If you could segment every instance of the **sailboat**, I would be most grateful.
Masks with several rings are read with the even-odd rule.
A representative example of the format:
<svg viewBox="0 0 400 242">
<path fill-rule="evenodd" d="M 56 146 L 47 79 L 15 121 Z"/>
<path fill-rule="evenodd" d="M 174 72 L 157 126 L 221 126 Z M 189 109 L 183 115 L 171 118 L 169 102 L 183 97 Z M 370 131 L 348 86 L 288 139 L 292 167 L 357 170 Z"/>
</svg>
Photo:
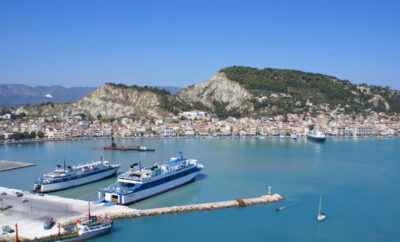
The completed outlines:
<svg viewBox="0 0 400 242">
<path fill-rule="evenodd" d="M 318 221 L 322 221 L 326 219 L 326 215 L 325 214 L 321 212 L 322 202 L 322 195 L 320 195 L 319 209 L 317 219 Z"/>
</svg>

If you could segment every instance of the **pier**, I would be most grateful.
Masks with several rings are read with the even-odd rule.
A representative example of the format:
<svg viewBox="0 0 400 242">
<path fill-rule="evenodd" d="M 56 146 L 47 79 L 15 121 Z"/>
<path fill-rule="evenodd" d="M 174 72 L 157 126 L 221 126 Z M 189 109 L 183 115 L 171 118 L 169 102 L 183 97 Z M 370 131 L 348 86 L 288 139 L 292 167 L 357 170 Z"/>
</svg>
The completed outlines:
<svg viewBox="0 0 400 242">
<path fill-rule="evenodd" d="M 152 216 L 168 214 L 199 211 L 210 210 L 214 210 L 227 208 L 242 207 L 246 206 L 259 204 L 274 203 L 280 201 L 284 199 L 281 195 L 277 194 L 271 194 L 265 195 L 255 198 L 239 199 L 229 201 L 225 201 L 205 203 L 188 205 L 167 207 L 150 209 L 136 210 L 116 212 L 108 214 L 97 214 L 112 219 L 117 219 L 132 218 L 146 216 Z"/>
<path fill-rule="evenodd" d="M 56 226 L 49 230 L 43 230 L 43 224 L 47 217 L 53 217 L 56 221 L 62 225 L 73 224 L 77 219 L 87 215 L 88 201 L 66 198 L 47 194 L 42 196 L 28 192 L 19 190 L 0 187 L 1 207 L 13 206 L 0 212 L 0 227 L 7 225 L 11 227 L 18 223 L 19 232 L 21 240 L 31 240 L 48 237 L 48 236 L 57 235 L 58 231 Z M 109 206 L 103 203 L 97 204 L 91 203 L 91 214 L 113 220 L 142 217 L 147 216 L 154 216 L 178 213 L 201 211 L 206 211 L 247 206 L 259 204 L 265 204 L 278 202 L 284 199 L 281 195 L 269 193 L 258 197 L 196 204 L 147 209 L 136 209 L 120 205 Z M 6 237 L 0 236 L 0 241 L 12 239 L 15 233 L 6 235 Z M 22 193 L 24 196 L 16 196 L 17 192 Z"/>
<path fill-rule="evenodd" d="M 22 162 L 10 161 L 4 160 L 0 160 L 0 172 L 3 171 L 15 169 L 22 168 L 26 167 L 35 166 L 35 164 Z"/>
</svg>

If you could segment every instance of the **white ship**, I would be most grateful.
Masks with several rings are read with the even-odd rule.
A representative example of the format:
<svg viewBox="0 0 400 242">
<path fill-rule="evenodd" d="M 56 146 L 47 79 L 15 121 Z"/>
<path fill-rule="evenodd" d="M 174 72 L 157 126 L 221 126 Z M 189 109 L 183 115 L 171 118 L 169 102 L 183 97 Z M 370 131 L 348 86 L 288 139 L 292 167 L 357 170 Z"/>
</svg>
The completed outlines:
<svg viewBox="0 0 400 242">
<path fill-rule="evenodd" d="M 69 188 L 85 184 L 104 179 L 111 176 L 115 175 L 119 167 L 119 165 L 109 163 L 108 161 L 100 161 L 92 162 L 76 166 L 66 166 L 64 160 L 64 166 L 57 165 L 57 169 L 50 173 L 46 174 L 41 178 L 39 178 L 39 181 L 34 183 L 34 190 L 38 192 L 48 192 L 60 190 Z"/>
<path fill-rule="evenodd" d="M 142 168 L 139 164 L 136 163 L 132 165 L 130 170 L 120 175 L 118 179 L 117 183 L 110 185 L 108 188 L 99 190 L 99 199 L 108 202 L 113 202 L 124 205 L 138 201 L 153 196 L 180 186 L 194 180 L 195 176 L 202 170 L 203 165 L 197 162 L 197 160 L 184 158 L 181 153 L 181 158 L 176 158 L 172 157 L 169 161 L 161 162 L 155 164 L 151 167 Z"/>
<path fill-rule="evenodd" d="M 309 131 L 307 135 L 307 139 L 312 140 L 318 142 L 325 142 L 326 140 L 326 136 L 323 132 L 316 130 L 312 130 L 310 131 Z"/>
</svg>

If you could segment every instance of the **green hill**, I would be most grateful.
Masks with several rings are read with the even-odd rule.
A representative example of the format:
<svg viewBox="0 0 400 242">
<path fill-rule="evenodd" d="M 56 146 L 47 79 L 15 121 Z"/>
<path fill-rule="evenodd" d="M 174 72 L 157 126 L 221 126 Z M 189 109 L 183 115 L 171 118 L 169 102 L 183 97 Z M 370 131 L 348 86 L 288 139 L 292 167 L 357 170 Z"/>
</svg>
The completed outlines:
<svg viewBox="0 0 400 242">
<path fill-rule="evenodd" d="M 256 110 L 268 109 L 268 107 L 275 107 L 275 111 L 280 112 L 301 112 L 306 106 L 307 100 L 316 106 L 326 103 L 330 108 L 339 107 L 344 107 L 349 112 L 353 111 L 360 112 L 369 109 L 376 111 L 400 112 L 400 96 L 398 91 L 391 90 L 387 87 L 371 86 L 365 84 L 359 85 L 352 84 L 347 80 L 341 80 L 335 77 L 326 75 L 299 71 L 295 70 L 277 69 L 268 68 L 262 69 L 238 66 L 231 66 L 219 71 L 225 73 L 230 80 L 240 83 L 256 97 L 267 97 L 261 101 L 256 99 L 253 102 Z M 272 95 L 275 98 L 268 98 Z"/>
</svg>

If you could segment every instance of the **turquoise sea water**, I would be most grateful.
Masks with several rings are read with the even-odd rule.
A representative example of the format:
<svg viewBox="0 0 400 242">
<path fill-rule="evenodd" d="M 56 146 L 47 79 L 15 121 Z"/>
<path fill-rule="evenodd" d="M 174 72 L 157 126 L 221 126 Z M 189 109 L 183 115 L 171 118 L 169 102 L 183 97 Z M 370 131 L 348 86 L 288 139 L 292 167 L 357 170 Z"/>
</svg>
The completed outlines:
<svg viewBox="0 0 400 242">
<path fill-rule="evenodd" d="M 272 186 L 272 190 L 287 198 L 281 203 L 211 211 L 176 214 L 116 221 L 113 233 L 98 238 L 93 241 L 293 241 L 400 241 L 400 157 L 400 139 L 330 139 L 324 144 L 313 143 L 304 139 L 293 140 L 280 138 L 248 139 L 132 139 L 116 140 L 120 145 L 139 144 L 156 148 L 156 152 L 135 152 L 103 151 L 100 147 L 110 144 L 108 140 L 38 143 L 0 146 L 0 159 L 30 162 L 37 163 L 36 167 L 0 172 L 0 186 L 30 190 L 34 181 L 44 173 L 54 169 L 56 164 L 61 164 L 63 159 L 74 164 L 81 162 L 102 158 L 122 164 L 122 172 L 134 161 L 140 161 L 146 166 L 176 155 L 178 151 L 183 151 L 186 157 L 195 158 L 204 164 L 205 168 L 197 181 L 182 187 L 132 205 L 137 208 L 148 208 L 225 200 L 258 196 L 267 192 L 267 185 Z M 115 181 L 115 177 L 102 181 L 64 191 L 53 193 L 62 196 L 90 200 L 97 199 L 97 188 L 104 187 Z M 327 216 L 327 221 L 317 223 L 316 218 L 320 193 L 323 197 L 323 209 Z M 286 206 L 280 213 L 275 211 L 276 206 Z"/>
</svg>

